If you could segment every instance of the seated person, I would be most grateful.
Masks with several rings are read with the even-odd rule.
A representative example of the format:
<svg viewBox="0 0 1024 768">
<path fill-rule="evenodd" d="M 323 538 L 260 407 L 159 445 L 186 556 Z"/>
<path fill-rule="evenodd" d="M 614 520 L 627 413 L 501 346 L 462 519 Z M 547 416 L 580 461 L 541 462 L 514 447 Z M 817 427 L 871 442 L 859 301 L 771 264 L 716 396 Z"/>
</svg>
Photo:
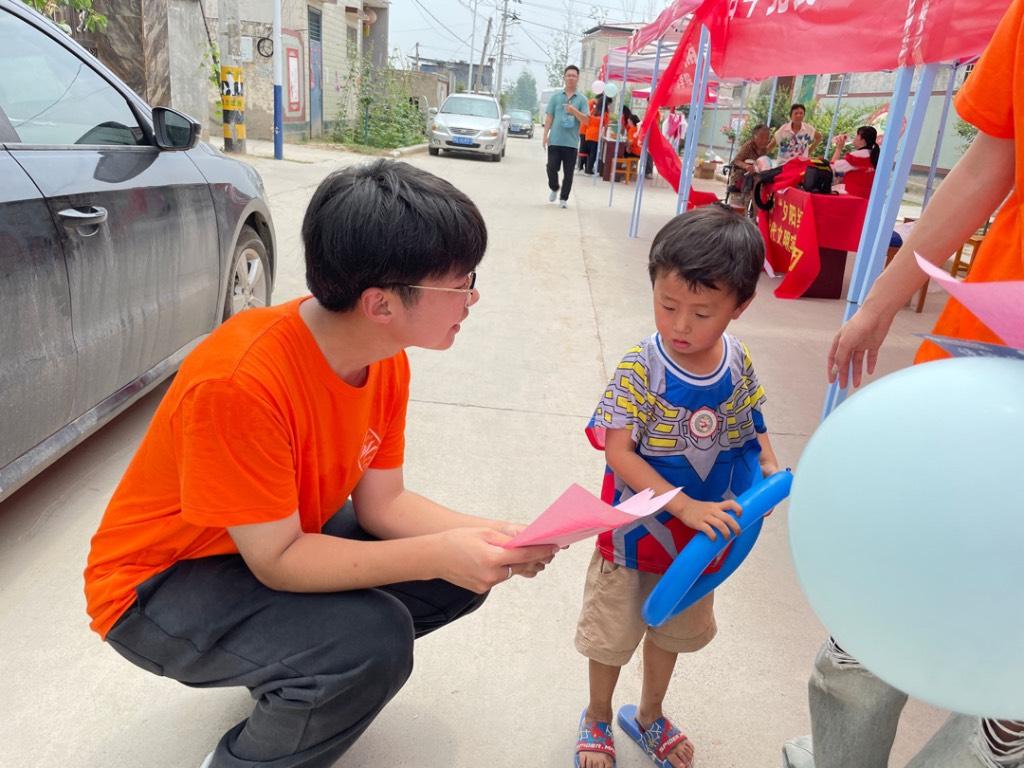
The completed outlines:
<svg viewBox="0 0 1024 768">
<path fill-rule="evenodd" d="M 752 191 L 757 159 L 767 154 L 771 139 L 771 132 L 765 124 L 758 124 L 753 130 L 751 137 L 740 147 L 731 164 L 729 191 L 740 195 L 740 204 L 744 209 L 749 207 Z"/>
<path fill-rule="evenodd" d="M 625 122 L 627 139 L 624 153 L 626 157 L 640 157 L 642 152 L 642 147 L 638 129 L 640 120 L 637 114 L 630 112 Z M 651 177 L 653 170 L 653 160 L 648 156 L 645 172 L 645 177 Z"/>
<path fill-rule="evenodd" d="M 845 174 L 843 179 L 847 194 L 869 198 L 880 151 L 877 141 L 877 130 L 869 125 L 859 127 L 853 140 L 853 150 L 840 159 L 840 154 L 847 141 L 847 134 L 840 134 L 835 141 L 835 149 L 831 163 L 833 171 L 837 174 Z"/>
</svg>

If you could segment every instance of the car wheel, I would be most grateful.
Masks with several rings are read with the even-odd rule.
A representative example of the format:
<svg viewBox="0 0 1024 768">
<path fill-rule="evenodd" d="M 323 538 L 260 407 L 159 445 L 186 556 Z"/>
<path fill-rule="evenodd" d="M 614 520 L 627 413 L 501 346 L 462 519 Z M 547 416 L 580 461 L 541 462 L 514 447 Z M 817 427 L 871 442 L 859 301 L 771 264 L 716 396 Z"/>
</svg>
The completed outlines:
<svg viewBox="0 0 1024 768">
<path fill-rule="evenodd" d="M 500 155 L 503 158 L 505 155 L 506 148 L 503 144 Z"/>
<path fill-rule="evenodd" d="M 438 156 L 440 152 L 439 148 L 429 147 L 428 150 L 429 155 L 434 156 Z"/>
<path fill-rule="evenodd" d="M 266 306 L 270 303 L 271 283 L 269 268 L 269 259 L 265 245 L 255 230 L 248 226 L 244 226 L 241 231 L 232 256 L 232 266 L 228 276 L 228 282 L 224 304 L 223 319 L 225 320 L 248 308 Z"/>
<path fill-rule="evenodd" d="M 490 158 L 492 162 L 500 162 L 502 158 L 502 153 L 496 153 L 492 155 L 491 154 Z"/>
</svg>

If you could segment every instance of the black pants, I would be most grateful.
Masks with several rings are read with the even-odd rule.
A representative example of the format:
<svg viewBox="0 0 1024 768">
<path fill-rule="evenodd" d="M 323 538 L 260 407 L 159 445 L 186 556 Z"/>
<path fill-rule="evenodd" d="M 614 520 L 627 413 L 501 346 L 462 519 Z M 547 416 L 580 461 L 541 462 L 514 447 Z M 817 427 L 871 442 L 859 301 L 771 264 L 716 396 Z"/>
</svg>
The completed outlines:
<svg viewBox="0 0 1024 768">
<path fill-rule="evenodd" d="M 563 146 L 549 145 L 548 149 L 547 170 L 549 189 L 553 191 L 561 190 L 560 199 L 564 201 L 568 199 L 572 186 L 576 160 L 578 152 L 576 148 Z M 559 184 L 558 173 L 561 165 L 563 176 L 561 185 Z"/>
<path fill-rule="evenodd" d="M 595 172 L 595 163 L 597 160 L 598 146 L 598 142 L 589 140 L 585 142 L 586 151 L 587 152 L 585 173 L 592 174 Z"/>
<path fill-rule="evenodd" d="M 238 554 L 181 561 L 137 587 L 137 601 L 107 635 L 108 644 L 139 667 L 195 687 L 247 686 L 257 703 L 250 717 L 226 732 L 217 745 L 212 765 L 216 768 L 251 768 L 257 765 L 278 768 L 326 768 L 332 765 L 356 740 L 412 674 L 414 640 L 477 609 L 485 598 L 440 580 L 397 584 L 382 588 L 333 593 L 290 593 L 273 591 L 259 583 Z M 372 539 L 357 524 L 350 503 L 325 526 L 324 533 L 355 539 Z"/>
</svg>

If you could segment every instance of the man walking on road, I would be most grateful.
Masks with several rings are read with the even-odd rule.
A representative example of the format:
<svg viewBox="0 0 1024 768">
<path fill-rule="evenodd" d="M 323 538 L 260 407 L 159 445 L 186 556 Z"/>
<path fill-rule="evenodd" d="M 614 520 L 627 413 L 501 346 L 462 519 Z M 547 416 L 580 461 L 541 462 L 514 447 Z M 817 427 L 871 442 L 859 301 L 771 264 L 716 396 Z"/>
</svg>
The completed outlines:
<svg viewBox="0 0 1024 768">
<path fill-rule="evenodd" d="M 566 208 L 572 184 L 579 144 L 580 122 L 588 119 L 586 98 L 577 92 L 579 68 L 570 64 L 564 71 L 564 88 L 562 92 L 553 94 L 547 103 L 542 144 L 547 151 L 547 170 L 550 202 L 555 202 L 561 189 L 560 208 Z M 561 185 L 558 176 L 560 165 L 563 173 Z"/>
</svg>

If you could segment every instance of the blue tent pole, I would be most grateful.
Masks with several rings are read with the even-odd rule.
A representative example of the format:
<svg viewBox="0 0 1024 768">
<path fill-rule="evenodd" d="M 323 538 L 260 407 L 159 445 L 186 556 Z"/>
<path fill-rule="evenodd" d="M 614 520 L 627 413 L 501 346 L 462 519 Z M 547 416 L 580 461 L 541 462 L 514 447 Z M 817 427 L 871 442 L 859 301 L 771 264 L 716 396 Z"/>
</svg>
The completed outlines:
<svg viewBox="0 0 1024 768">
<path fill-rule="evenodd" d="M 766 121 L 767 126 L 773 130 L 778 126 L 773 126 L 772 121 L 773 110 L 776 97 L 778 78 L 774 76 L 772 83 Z"/>
<path fill-rule="evenodd" d="M 828 158 L 830 149 L 835 133 L 839 109 L 843 99 L 849 74 L 844 72 L 841 80 L 838 95 L 834 107 L 834 111 L 827 140 L 825 144 L 825 157 Z"/>
<path fill-rule="evenodd" d="M 638 164 L 638 172 L 632 213 L 628 229 L 628 237 L 635 238 L 638 230 L 643 194 L 644 181 L 648 158 L 649 129 L 643 140 L 641 154 Z M 662 42 L 660 38 L 657 43 L 654 67 L 648 101 L 648 106 L 653 97 L 658 80 L 660 71 L 660 62 L 662 47 Z"/>
<path fill-rule="evenodd" d="M 903 141 L 884 141 L 878 168 L 882 171 L 884 158 L 886 173 L 886 188 L 881 188 L 877 172 L 868 211 L 875 206 L 876 191 L 880 202 L 879 209 L 869 228 L 866 223 L 861 239 L 845 312 L 844 322 L 852 317 L 864 301 L 870 288 L 882 270 L 889 240 L 900 206 L 939 65 L 930 63 L 923 68 Z M 906 109 L 913 69 L 908 67 L 898 71 L 896 90 L 887 123 L 890 133 L 901 126 Z M 823 419 L 846 398 L 847 392 L 835 383 L 830 386 L 823 414 Z M 896 143 L 900 145 L 898 155 L 895 151 Z M 893 154 L 897 157 L 893 168 Z"/>
<path fill-rule="evenodd" d="M 623 113 L 623 109 L 620 109 L 619 125 L 616 131 L 617 140 L 615 146 L 613 154 L 613 162 L 610 173 L 610 185 L 608 207 L 612 206 L 616 176 L 616 170 L 619 148 L 625 134 L 625 125 L 622 117 Z M 621 102 L 623 108 L 626 106 L 626 87 L 628 82 L 629 64 L 629 53 L 627 52 L 625 59 L 623 72 Z"/>
<path fill-rule="evenodd" d="M 594 162 L 595 174 L 592 180 L 592 186 L 596 185 L 598 176 L 597 169 L 602 165 L 602 154 L 604 139 L 604 121 L 607 104 L 607 98 L 603 92 L 598 96 L 601 98 L 601 108 L 599 120 L 599 134 L 597 150 L 597 156 Z"/>
<path fill-rule="evenodd" d="M 939 160 L 948 118 L 958 66 L 958 62 L 953 62 L 950 66 L 949 76 L 936 139 L 926 185 L 922 206 L 922 212 L 928 204 L 932 195 L 937 167 Z"/>
<path fill-rule="evenodd" d="M 691 98 L 690 112 L 685 141 L 684 153 L 679 177 L 676 211 L 677 215 L 686 210 L 692 185 L 692 176 L 697 150 L 703 107 L 706 96 L 707 83 L 710 66 L 710 33 L 706 27 L 702 25 Z"/>
<path fill-rule="evenodd" d="M 857 308 L 853 302 L 858 294 L 859 276 L 864 269 L 878 224 L 891 177 L 897 142 L 883 140 L 855 262 L 844 314 L 844 322 L 849 319 Z M 905 113 L 914 70 L 911 66 L 898 69 L 889 111 L 888 125 L 901 125 Z M 828 388 L 822 415 L 823 420 L 845 398 L 846 392 L 838 387 L 837 381 Z"/>
</svg>

